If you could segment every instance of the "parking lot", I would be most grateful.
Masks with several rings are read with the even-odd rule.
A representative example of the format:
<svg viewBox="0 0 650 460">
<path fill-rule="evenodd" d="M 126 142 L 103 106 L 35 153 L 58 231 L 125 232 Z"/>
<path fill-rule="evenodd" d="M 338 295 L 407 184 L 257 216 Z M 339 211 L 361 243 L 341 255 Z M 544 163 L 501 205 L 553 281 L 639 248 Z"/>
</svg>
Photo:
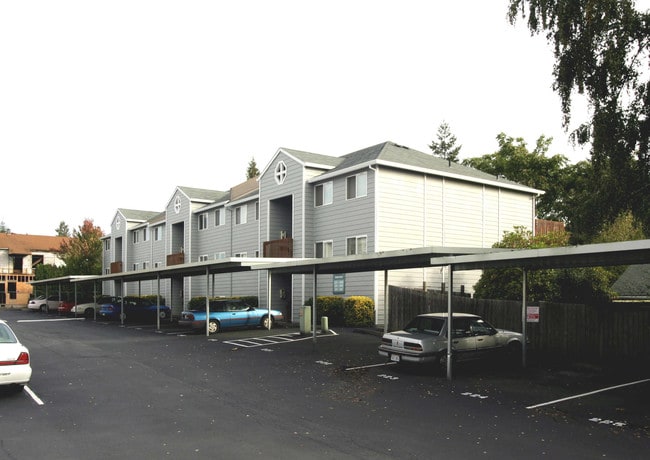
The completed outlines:
<svg viewBox="0 0 650 460">
<path fill-rule="evenodd" d="M 582 364 L 560 367 L 543 366 L 535 360 L 526 370 L 514 369 L 495 363 L 466 364 L 455 368 L 453 381 L 431 369 L 405 368 L 385 363 L 376 353 L 380 338 L 374 331 L 337 330 L 318 335 L 316 341 L 293 328 L 255 329 L 223 332 L 209 337 L 166 324 L 159 331 L 152 325 L 121 325 L 115 322 L 69 319 L 34 312 L 1 309 L 0 317 L 8 321 L 31 352 L 34 373 L 27 392 L 0 394 L 1 458 L 252 458 L 431 458 L 433 454 L 450 458 L 535 458 L 552 456 L 556 458 L 645 458 L 650 444 L 650 372 L 646 369 L 606 369 Z"/>
</svg>

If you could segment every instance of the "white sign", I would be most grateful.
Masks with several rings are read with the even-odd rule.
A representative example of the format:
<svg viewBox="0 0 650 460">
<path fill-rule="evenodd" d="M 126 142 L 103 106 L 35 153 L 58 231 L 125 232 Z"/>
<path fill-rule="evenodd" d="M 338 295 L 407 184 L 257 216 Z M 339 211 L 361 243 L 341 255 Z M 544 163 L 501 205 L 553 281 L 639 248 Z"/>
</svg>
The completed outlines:
<svg viewBox="0 0 650 460">
<path fill-rule="evenodd" d="M 540 318 L 539 310 L 539 306 L 527 306 L 527 314 L 526 321 L 529 323 L 538 323 Z"/>
</svg>

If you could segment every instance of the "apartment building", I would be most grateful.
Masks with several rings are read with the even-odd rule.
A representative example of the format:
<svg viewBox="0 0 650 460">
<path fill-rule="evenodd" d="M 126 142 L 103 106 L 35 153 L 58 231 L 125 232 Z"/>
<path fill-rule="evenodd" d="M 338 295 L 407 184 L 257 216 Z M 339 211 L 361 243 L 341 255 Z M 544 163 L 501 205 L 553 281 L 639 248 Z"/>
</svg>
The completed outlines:
<svg viewBox="0 0 650 460">
<path fill-rule="evenodd" d="M 338 157 L 280 147 L 258 177 L 221 191 L 177 186 L 161 211 L 144 211 L 119 208 L 114 216 L 109 234 L 104 239 L 104 274 L 140 270 L 235 257 L 283 257 L 306 258 L 352 255 L 422 247 L 489 248 L 516 225 L 535 230 L 535 200 L 541 191 L 390 142 L 386 142 Z M 297 322 L 300 308 L 312 295 L 313 283 L 311 275 L 274 274 L 269 294 L 266 272 L 251 272 L 215 274 L 211 280 L 200 277 L 180 277 L 156 281 L 129 282 L 103 281 L 103 293 L 115 295 L 156 293 L 160 283 L 160 292 L 177 315 L 192 297 L 204 295 L 209 284 L 213 296 L 257 295 L 263 305 L 282 310 L 287 318 Z M 365 295 L 374 299 L 376 306 L 376 324 L 383 324 L 384 272 L 379 271 L 318 276 L 317 295 Z M 444 289 L 446 274 L 437 267 L 391 271 L 390 284 L 436 290 Z M 481 272 L 456 272 L 453 289 L 470 293 Z"/>
</svg>

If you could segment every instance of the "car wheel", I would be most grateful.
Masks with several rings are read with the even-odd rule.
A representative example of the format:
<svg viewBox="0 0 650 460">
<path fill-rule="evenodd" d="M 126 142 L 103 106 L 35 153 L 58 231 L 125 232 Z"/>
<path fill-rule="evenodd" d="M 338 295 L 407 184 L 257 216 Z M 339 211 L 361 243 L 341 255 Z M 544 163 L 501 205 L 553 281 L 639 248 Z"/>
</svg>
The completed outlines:
<svg viewBox="0 0 650 460">
<path fill-rule="evenodd" d="M 88 319 L 93 319 L 94 317 L 94 310 L 91 308 L 87 308 L 84 312 L 84 317 Z"/>
<path fill-rule="evenodd" d="M 45 305 L 41 305 L 39 309 L 41 311 L 39 312 L 45 313 L 46 311 L 46 307 Z"/>
<path fill-rule="evenodd" d="M 261 326 L 266 329 L 269 329 L 273 327 L 273 318 L 267 315 L 263 317 L 261 321 Z"/>
<path fill-rule="evenodd" d="M 163 320 L 167 318 L 167 312 L 163 311 L 160 311 L 159 315 L 160 319 L 164 319 Z"/>
<path fill-rule="evenodd" d="M 208 330 L 209 334 L 214 334 L 219 332 L 220 330 L 220 324 L 218 321 L 214 320 L 210 320 L 208 324 Z"/>
</svg>

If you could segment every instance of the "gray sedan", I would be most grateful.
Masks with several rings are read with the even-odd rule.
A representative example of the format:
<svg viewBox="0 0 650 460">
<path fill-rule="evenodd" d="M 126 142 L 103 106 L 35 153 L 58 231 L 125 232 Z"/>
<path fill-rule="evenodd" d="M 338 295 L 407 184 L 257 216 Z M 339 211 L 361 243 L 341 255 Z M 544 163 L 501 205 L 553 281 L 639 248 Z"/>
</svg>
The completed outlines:
<svg viewBox="0 0 650 460">
<path fill-rule="evenodd" d="M 448 326 L 448 313 L 429 313 L 419 315 L 409 322 L 404 329 L 384 334 L 378 350 L 379 355 L 397 363 L 428 363 L 446 365 L 448 340 L 447 336 Z M 493 354 L 499 352 L 506 352 L 513 355 L 513 359 L 521 354 L 523 337 L 520 333 L 495 328 L 477 315 L 462 313 L 453 313 L 452 336 L 452 356 L 458 361 L 478 359 L 488 354 Z"/>
</svg>

